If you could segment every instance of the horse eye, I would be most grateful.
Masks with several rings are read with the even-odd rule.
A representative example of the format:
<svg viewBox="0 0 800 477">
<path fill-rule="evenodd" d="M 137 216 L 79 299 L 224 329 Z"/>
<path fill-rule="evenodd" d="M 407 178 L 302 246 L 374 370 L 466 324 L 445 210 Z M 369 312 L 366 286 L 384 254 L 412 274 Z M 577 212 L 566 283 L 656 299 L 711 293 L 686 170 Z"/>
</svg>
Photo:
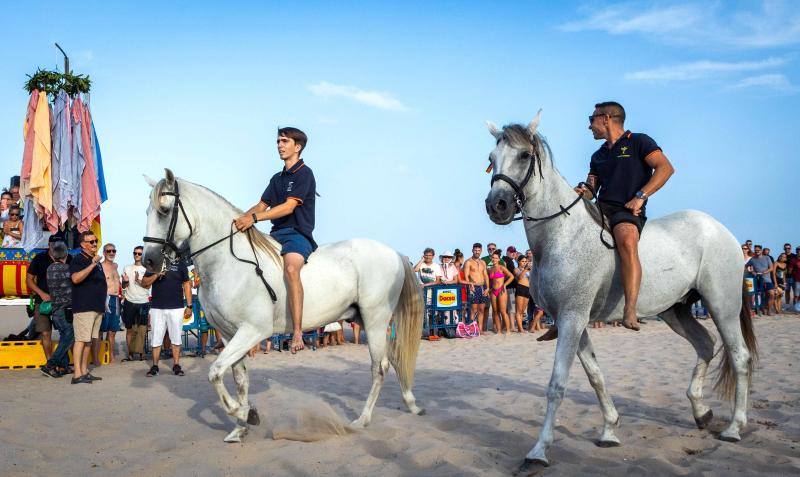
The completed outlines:
<svg viewBox="0 0 800 477">
<path fill-rule="evenodd" d="M 527 151 L 525 151 L 521 153 L 520 156 L 521 159 L 529 159 L 531 156 L 529 152 Z"/>
</svg>

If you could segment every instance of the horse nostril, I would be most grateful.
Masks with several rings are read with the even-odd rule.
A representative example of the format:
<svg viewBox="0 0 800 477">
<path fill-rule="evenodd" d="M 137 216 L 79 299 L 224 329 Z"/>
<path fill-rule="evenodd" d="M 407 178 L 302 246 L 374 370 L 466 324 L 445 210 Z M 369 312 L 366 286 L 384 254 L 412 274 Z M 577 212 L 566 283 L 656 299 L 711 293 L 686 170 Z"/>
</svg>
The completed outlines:
<svg viewBox="0 0 800 477">
<path fill-rule="evenodd" d="M 495 209 L 498 212 L 504 212 L 507 208 L 507 203 L 505 200 L 501 199 L 496 202 Z"/>
</svg>

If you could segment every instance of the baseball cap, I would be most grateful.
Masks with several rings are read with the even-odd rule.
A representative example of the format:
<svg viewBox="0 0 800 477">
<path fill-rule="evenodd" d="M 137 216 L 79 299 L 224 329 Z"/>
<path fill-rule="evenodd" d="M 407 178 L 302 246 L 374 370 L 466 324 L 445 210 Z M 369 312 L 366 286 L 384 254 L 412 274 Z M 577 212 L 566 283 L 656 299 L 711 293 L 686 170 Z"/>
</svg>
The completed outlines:
<svg viewBox="0 0 800 477">
<path fill-rule="evenodd" d="M 515 247 L 513 246 L 509 246 L 506 251 L 508 252 L 506 253 L 516 253 L 517 251 Z"/>
</svg>

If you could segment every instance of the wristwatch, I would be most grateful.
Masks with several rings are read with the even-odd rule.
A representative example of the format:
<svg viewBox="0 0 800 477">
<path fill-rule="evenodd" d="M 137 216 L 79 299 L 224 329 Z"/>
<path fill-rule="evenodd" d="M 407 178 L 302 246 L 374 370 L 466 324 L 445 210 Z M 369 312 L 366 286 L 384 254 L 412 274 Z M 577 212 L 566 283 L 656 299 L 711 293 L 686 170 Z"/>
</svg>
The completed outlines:
<svg viewBox="0 0 800 477">
<path fill-rule="evenodd" d="M 190 308 L 191 310 L 193 308 L 193 304 L 191 303 L 190 303 L 186 305 L 186 308 Z"/>
<path fill-rule="evenodd" d="M 257 223 L 258 221 L 258 219 L 256 213 L 252 213 L 252 218 L 254 223 Z"/>
<path fill-rule="evenodd" d="M 636 192 L 635 197 L 641 199 L 645 201 L 647 201 L 648 197 L 648 195 L 641 190 L 640 190 Z"/>
</svg>

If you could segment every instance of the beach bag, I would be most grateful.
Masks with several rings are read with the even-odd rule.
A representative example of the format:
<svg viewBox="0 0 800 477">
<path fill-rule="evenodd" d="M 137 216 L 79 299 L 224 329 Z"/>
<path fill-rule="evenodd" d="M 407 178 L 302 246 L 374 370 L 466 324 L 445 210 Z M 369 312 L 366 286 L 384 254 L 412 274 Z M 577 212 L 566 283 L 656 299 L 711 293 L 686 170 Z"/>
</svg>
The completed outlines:
<svg viewBox="0 0 800 477">
<path fill-rule="evenodd" d="M 469 324 L 466 324 L 462 322 L 459 322 L 456 328 L 456 336 L 460 338 L 465 338 L 469 339 L 480 335 L 480 331 L 477 322 L 473 322 Z"/>
</svg>

